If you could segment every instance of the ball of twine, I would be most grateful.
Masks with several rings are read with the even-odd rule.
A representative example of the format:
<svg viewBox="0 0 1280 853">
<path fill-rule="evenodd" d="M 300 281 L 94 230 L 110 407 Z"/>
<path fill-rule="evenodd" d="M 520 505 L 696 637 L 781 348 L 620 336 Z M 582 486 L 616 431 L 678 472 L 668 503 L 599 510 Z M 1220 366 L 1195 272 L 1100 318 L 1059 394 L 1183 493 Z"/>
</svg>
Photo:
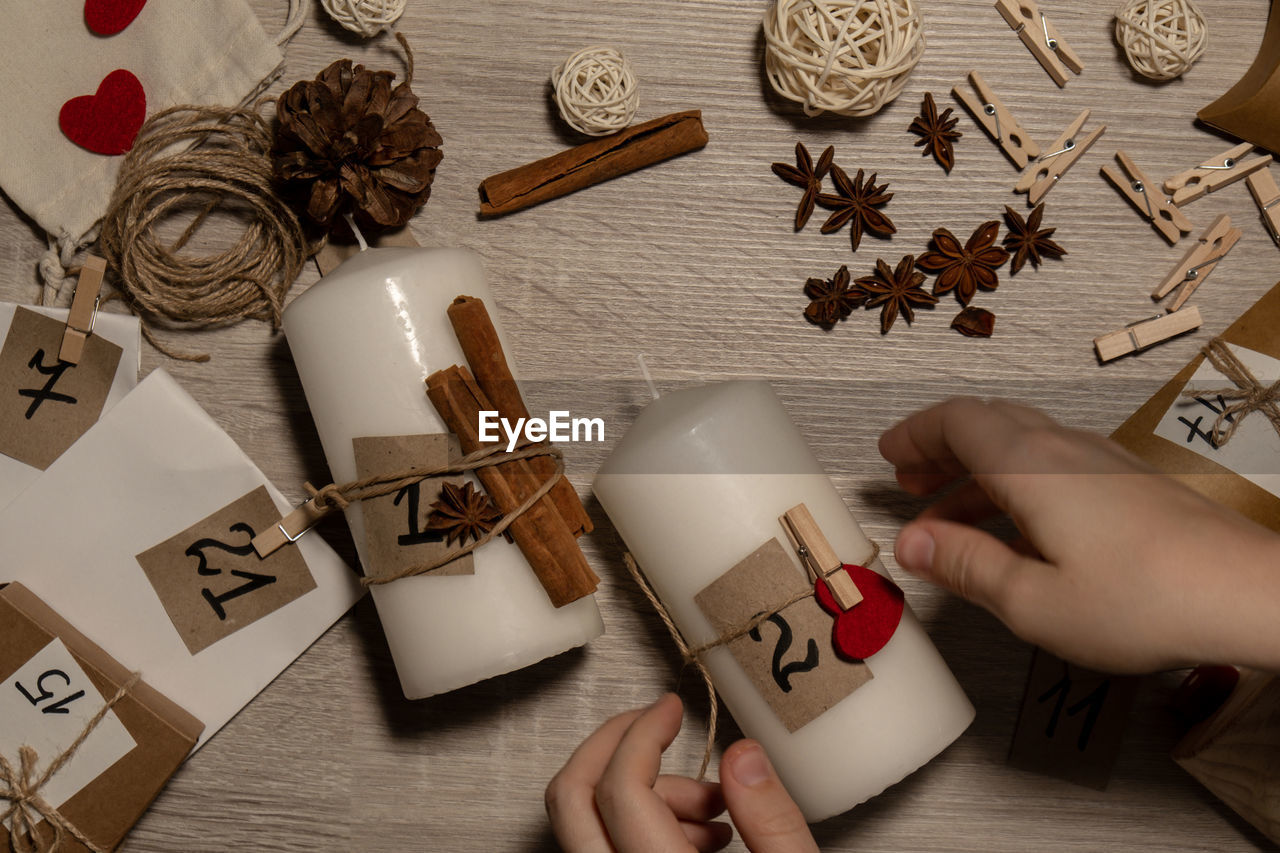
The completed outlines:
<svg viewBox="0 0 1280 853">
<path fill-rule="evenodd" d="M 1205 17 L 1191 0 L 1129 0 L 1116 14 L 1116 37 L 1134 71 L 1145 77 L 1158 80 L 1174 79 L 1187 71 L 1202 54 L 1208 41 Z"/>
<path fill-rule="evenodd" d="M 399 19 L 405 10 L 406 0 L 321 0 L 322 6 L 332 19 L 348 30 L 369 38 L 390 27 Z"/>
<path fill-rule="evenodd" d="M 925 50 L 921 16 L 912 0 L 777 0 L 767 9 L 763 22 L 766 76 L 779 95 L 802 104 L 805 114 L 813 117 L 827 110 L 845 116 L 866 116 L 875 113 L 900 94 L 908 77 Z"/>
<path fill-rule="evenodd" d="M 124 299 L 142 319 L 144 334 L 158 349 L 174 357 L 204 361 L 208 357 L 174 353 L 156 342 L 148 326 L 153 323 L 179 328 L 223 327 L 246 319 L 261 319 L 279 328 L 286 293 L 302 269 L 310 250 L 298 218 L 273 189 L 270 127 L 256 110 L 182 105 L 159 112 L 144 124 L 118 172 L 117 183 L 101 225 L 98 248 L 117 275 L 116 286 Z M 233 217 L 244 226 L 229 246 L 216 252 L 188 246 L 208 218 L 215 213 Z"/>
<path fill-rule="evenodd" d="M 636 81 L 629 63 L 621 53 L 610 47 L 594 46 L 577 51 L 553 70 L 551 77 L 555 99 L 562 118 L 577 131 L 597 137 L 625 129 L 632 121 L 639 103 Z"/>
</svg>

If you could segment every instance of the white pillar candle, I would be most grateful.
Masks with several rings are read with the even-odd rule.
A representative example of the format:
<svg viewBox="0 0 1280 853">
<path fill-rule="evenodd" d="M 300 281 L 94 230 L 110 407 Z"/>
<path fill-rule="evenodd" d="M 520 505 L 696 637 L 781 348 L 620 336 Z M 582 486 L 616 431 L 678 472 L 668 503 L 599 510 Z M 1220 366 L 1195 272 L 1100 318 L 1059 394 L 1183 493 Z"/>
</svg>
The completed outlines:
<svg viewBox="0 0 1280 853">
<path fill-rule="evenodd" d="M 794 556 L 778 519 L 788 509 L 804 502 L 836 552 L 846 562 L 862 561 L 873 552 L 871 545 L 766 381 L 735 381 L 674 392 L 648 404 L 596 475 L 593 490 L 690 647 L 695 648 L 719 639 L 693 597 L 773 536 Z M 796 732 L 788 732 L 724 644 L 701 654 L 723 701 L 744 733 L 762 743 L 788 790 L 811 822 L 835 815 L 883 791 L 937 755 L 964 731 L 974 717 L 973 707 L 908 607 L 891 641 L 866 661 L 874 677 Z M 868 567 L 886 575 L 878 560 Z M 805 572 L 796 556 L 795 571 Z"/>
<path fill-rule="evenodd" d="M 448 433 L 447 428 L 425 395 L 425 379 L 434 371 L 466 362 L 445 312 L 456 295 L 484 298 L 497 325 L 496 312 L 478 257 L 464 250 L 377 248 L 354 255 L 296 299 L 285 311 L 283 324 L 332 475 L 339 484 L 357 479 L 352 440 L 357 437 Z M 604 632 L 593 595 L 555 609 L 517 546 L 500 537 L 474 551 L 474 575 L 412 577 L 370 587 L 406 697 L 416 699 L 434 695 L 523 667 L 584 644 Z M 345 511 L 361 561 L 368 565 L 364 521 L 359 503 Z M 498 327 L 505 351 L 511 352 Z"/>
</svg>

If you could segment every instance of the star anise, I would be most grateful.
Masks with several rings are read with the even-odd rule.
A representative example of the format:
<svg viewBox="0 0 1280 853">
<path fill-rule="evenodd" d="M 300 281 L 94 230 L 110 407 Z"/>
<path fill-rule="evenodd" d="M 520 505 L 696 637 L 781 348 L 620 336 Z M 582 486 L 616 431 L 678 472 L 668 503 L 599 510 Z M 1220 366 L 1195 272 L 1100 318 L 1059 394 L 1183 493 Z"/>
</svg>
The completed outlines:
<svg viewBox="0 0 1280 853">
<path fill-rule="evenodd" d="M 821 154 L 816 165 L 803 143 L 798 142 L 795 149 L 796 159 L 796 166 L 778 162 L 772 164 L 771 169 L 778 176 L 804 190 L 795 217 L 795 231 L 801 230 L 807 222 L 813 212 L 816 200 L 821 191 L 822 181 L 831 167 L 834 154 L 834 146 L 828 146 Z"/>
<path fill-rule="evenodd" d="M 920 115 L 913 120 L 908 130 L 923 137 L 914 144 L 918 147 L 923 146 L 922 156 L 932 155 L 948 174 L 954 166 L 954 141 L 961 137 L 962 133 L 954 129 L 959 119 L 951 118 L 952 108 L 947 108 L 939 115 L 932 93 L 925 92 Z"/>
<path fill-rule="evenodd" d="M 995 316 L 991 311 L 975 306 L 967 306 L 952 320 L 951 327 L 963 335 L 969 337 L 990 337 L 994 331 Z"/>
<path fill-rule="evenodd" d="M 882 305 L 881 324 L 882 335 L 890 330 L 899 312 L 903 314 L 909 324 L 913 322 L 914 317 L 913 306 L 931 306 L 937 304 L 938 298 L 919 287 L 925 279 L 924 274 L 914 271 L 915 259 L 913 255 L 906 255 L 892 271 L 884 260 L 877 259 L 875 274 L 859 279 L 855 282 L 868 293 L 869 299 L 865 304 L 868 309 Z"/>
<path fill-rule="evenodd" d="M 476 490 L 470 482 L 459 485 L 447 482 L 442 487 L 439 500 L 432 502 L 425 526 L 426 531 L 446 534 L 446 544 L 452 544 L 456 539 L 459 545 L 464 544 L 469 536 L 477 541 L 490 531 L 501 517 L 501 513 L 495 508 L 487 495 Z"/>
<path fill-rule="evenodd" d="M 967 306 L 980 286 L 983 290 L 995 290 L 998 286 L 997 269 L 1008 260 L 1009 254 L 1005 249 L 995 246 L 999 231 L 999 223 L 993 220 L 978 226 L 963 247 L 947 228 L 939 228 L 933 233 L 932 244 L 934 248 L 920 257 L 918 264 L 921 268 L 938 276 L 932 292 L 937 295 L 954 290 L 960 303 Z"/>
<path fill-rule="evenodd" d="M 875 181 L 877 176 L 873 173 L 864 183 L 864 173 L 861 168 L 852 182 L 840 166 L 832 165 L 831 175 L 838 194 L 820 194 L 817 198 L 818 203 L 834 211 L 820 229 L 823 234 L 836 232 L 847 222 L 851 222 L 851 241 L 854 252 L 859 248 L 864 229 L 882 237 L 887 237 L 896 232 L 896 228 L 887 216 L 875 208 L 886 203 L 893 197 L 893 193 L 883 192 L 888 188 L 888 184 L 877 187 Z"/>
<path fill-rule="evenodd" d="M 1021 215 L 1006 205 L 1005 216 L 1008 227 L 1008 232 L 1004 240 L 1004 247 L 1014 254 L 1011 266 L 1011 274 L 1016 274 L 1029 259 L 1034 267 L 1038 267 L 1042 257 L 1060 258 L 1066 254 L 1066 250 L 1050 238 L 1057 228 L 1040 229 L 1045 204 L 1042 203 L 1036 206 L 1028 218 L 1024 221 Z"/>
<path fill-rule="evenodd" d="M 812 300 L 803 313 L 809 321 L 827 329 L 832 328 L 837 321 L 845 319 L 855 308 L 865 303 L 868 297 L 867 293 L 859 286 L 850 284 L 851 277 L 847 267 L 843 264 L 830 281 L 819 278 L 809 278 L 804 287 L 804 293 Z"/>
</svg>

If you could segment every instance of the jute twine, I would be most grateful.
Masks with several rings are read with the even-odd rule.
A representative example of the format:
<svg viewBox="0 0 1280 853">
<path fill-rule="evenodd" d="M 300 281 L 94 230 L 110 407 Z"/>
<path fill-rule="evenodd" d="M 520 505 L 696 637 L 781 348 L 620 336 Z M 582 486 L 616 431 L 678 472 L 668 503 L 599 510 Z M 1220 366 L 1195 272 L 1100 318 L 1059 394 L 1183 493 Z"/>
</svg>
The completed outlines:
<svg viewBox="0 0 1280 853">
<path fill-rule="evenodd" d="M 1116 14 L 1115 35 L 1134 71 L 1147 78 L 1159 80 L 1173 79 L 1186 72 L 1205 50 L 1207 37 L 1205 17 L 1191 0 L 1130 0 Z"/>
<path fill-rule="evenodd" d="M 551 77 L 555 101 L 565 122 L 578 131 L 593 136 L 604 135 L 622 130 L 631 124 L 639 103 L 636 81 L 630 64 L 620 52 L 611 47 L 591 46 L 574 53 L 553 70 Z"/>
<path fill-rule="evenodd" d="M 479 469 L 535 457 L 548 456 L 555 460 L 555 472 L 514 510 L 506 514 L 483 536 L 462 548 L 450 551 L 435 560 L 408 567 L 392 574 L 362 577 L 360 581 L 365 587 L 384 584 L 429 572 L 470 553 L 504 533 L 508 527 L 546 495 L 565 472 L 561 449 L 549 444 L 523 446 L 508 453 L 498 444 L 472 452 L 455 463 L 431 468 L 410 467 L 396 472 L 375 475 L 341 485 L 333 484 L 312 491 L 312 500 L 317 507 L 326 511 L 346 509 L 350 504 L 393 494 L 401 489 L 432 477 L 471 472 Z"/>
<path fill-rule="evenodd" d="M 1245 418 L 1254 411 L 1264 413 L 1280 437 L 1280 379 L 1265 386 L 1236 355 L 1221 338 L 1214 338 L 1203 348 L 1203 353 L 1213 367 L 1233 383 L 1233 387 L 1214 390 L 1183 390 L 1182 397 L 1221 397 L 1226 404 L 1215 420 L 1210 434 L 1215 445 L 1220 448 L 1230 441 Z"/>
<path fill-rule="evenodd" d="M 20 746 L 17 766 L 0 754 L 0 801 L 8 801 L 9 805 L 0 815 L 0 825 L 10 823 L 9 846 L 12 853 L 51 853 L 60 849 L 66 836 L 70 836 L 93 853 L 106 853 L 106 849 L 97 845 L 75 826 L 41 795 L 41 791 L 53 776 L 68 763 L 105 717 L 139 682 L 140 674 L 134 673 L 87 723 L 76 739 L 41 772 L 37 773 L 38 756 L 35 749 L 27 745 Z M 36 828 L 44 820 L 55 830 L 49 845 L 42 845 Z"/>
<path fill-rule="evenodd" d="M 922 20 L 913 0 L 775 0 L 768 8 L 762 22 L 766 42 L 765 67 L 770 84 L 780 95 L 801 104 L 806 115 L 815 116 L 827 110 L 845 116 L 869 116 L 897 97 L 925 49 Z"/>
<path fill-rule="evenodd" d="M 750 633 L 772 617 L 798 602 L 815 596 L 815 587 L 811 585 L 793 595 L 781 603 L 722 633 L 714 640 L 693 648 L 688 644 L 666 608 L 647 581 L 637 563 L 630 553 L 624 553 L 624 563 L 631 577 L 640 588 L 670 633 L 686 665 L 694 665 L 707 691 L 709 712 L 706 742 L 697 777 L 699 781 L 704 779 L 712 756 L 718 720 L 718 702 L 715 687 L 708 669 L 702 659 L 705 653 L 715 648 L 726 645 Z M 878 544 L 872 542 L 872 553 L 859 564 L 866 566 L 878 558 L 880 551 Z M 844 568 L 840 567 L 824 573 L 823 580 Z M 811 579 L 817 581 L 813 571 L 809 569 Z"/>
<path fill-rule="evenodd" d="M 332 19 L 346 29 L 367 38 L 389 29 L 402 16 L 406 6 L 406 0 L 321 0 L 322 6 Z"/>
<path fill-rule="evenodd" d="M 176 353 L 155 341 L 151 325 L 194 329 L 226 326 L 248 319 L 264 320 L 279 328 L 285 296 L 311 252 L 296 214 L 275 194 L 269 153 L 273 142 L 270 127 L 256 109 L 179 105 L 156 114 L 143 125 L 118 174 L 117 185 L 103 219 L 98 245 L 110 268 L 116 271 L 115 285 L 128 305 L 142 317 L 145 338 L 168 356 L 202 362 L 209 356 Z M 209 215 L 220 209 L 244 221 L 244 228 L 230 248 L 209 254 L 187 246 Z M 158 229 L 170 219 L 195 214 L 174 241 L 161 238 Z"/>
</svg>

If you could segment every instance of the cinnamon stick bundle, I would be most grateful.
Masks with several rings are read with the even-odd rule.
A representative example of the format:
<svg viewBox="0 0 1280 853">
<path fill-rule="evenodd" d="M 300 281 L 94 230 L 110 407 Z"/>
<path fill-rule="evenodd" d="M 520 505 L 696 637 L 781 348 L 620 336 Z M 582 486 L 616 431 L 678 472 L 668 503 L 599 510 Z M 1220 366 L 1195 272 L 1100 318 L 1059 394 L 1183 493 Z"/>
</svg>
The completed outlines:
<svg viewBox="0 0 1280 853">
<path fill-rule="evenodd" d="M 498 216 L 514 212 L 576 191 L 705 146 L 708 138 L 701 121 L 701 111 L 695 110 L 668 115 L 586 143 L 532 163 L 486 178 L 480 185 L 480 215 Z"/>
<path fill-rule="evenodd" d="M 474 379 L 500 416 L 514 422 L 517 418 L 528 419 L 530 415 L 505 356 L 500 340 L 483 300 L 463 295 L 455 298 L 447 313 Z M 577 493 L 568 479 L 561 477 L 548 494 L 572 534 L 579 536 L 592 530 L 593 525 Z M 554 460 L 544 456 L 528 460 L 530 466 L 541 481 L 554 475 L 556 467 Z"/>
<path fill-rule="evenodd" d="M 576 539 L 547 494 L 512 522 L 508 530 L 526 558 L 555 607 L 561 607 L 593 592 L 599 583 L 578 546 Z M 427 395 L 451 431 L 456 434 L 464 454 L 489 446 L 478 439 L 479 411 L 495 409 L 468 370 L 456 365 L 431 374 L 427 380 Z M 479 469 L 475 472 L 494 503 L 504 513 L 514 512 L 546 478 L 539 478 L 524 459 Z"/>
</svg>

